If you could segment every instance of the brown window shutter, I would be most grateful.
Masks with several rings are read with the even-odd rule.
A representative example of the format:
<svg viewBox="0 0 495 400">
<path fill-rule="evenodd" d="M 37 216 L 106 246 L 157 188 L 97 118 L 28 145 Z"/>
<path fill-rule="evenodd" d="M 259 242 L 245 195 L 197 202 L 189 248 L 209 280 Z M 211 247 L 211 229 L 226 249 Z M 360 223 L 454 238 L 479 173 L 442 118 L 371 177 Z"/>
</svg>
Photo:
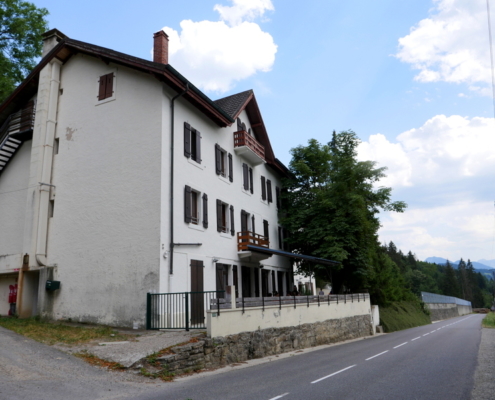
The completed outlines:
<svg viewBox="0 0 495 400">
<path fill-rule="evenodd" d="M 184 216 L 186 224 L 191 222 L 191 187 L 186 185 L 185 187 L 184 196 Z"/>
<path fill-rule="evenodd" d="M 105 96 L 106 92 L 106 75 L 102 76 L 100 76 L 99 83 L 99 87 L 98 100 L 102 100 L 106 98 Z"/>
<path fill-rule="evenodd" d="M 266 183 L 267 183 L 267 187 L 268 201 L 269 203 L 273 202 L 272 193 L 272 191 L 271 180 L 268 179 Z"/>
<path fill-rule="evenodd" d="M 196 159 L 195 161 L 200 164 L 201 164 L 201 135 L 199 131 L 197 131 L 195 132 L 196 136 Z"/>
<path fill-rule="evenodd" d="M 113 96 L 113 82 L 114 74 L 112 73 L 110 73 L 106 75 L 106 83 L 105 94 L 105 98 L 109 98 Z"/>
<path fill-rule="evenodd" d="M 185 122 L 184 123 L 184 155 L 188 158 L 190 158 L 191 154 L 191 128 L 189 123 Z"/>
<path fill-rule="evenodd" d="M 252 168 L 249 168 L 249 181 L 250 191 L 252 195 L 253 193 L 253 172 Z"/>
<path fill-rule="evenodd" d="M 217 230 L 218 232 L 222 232 L 222 204 L 221 200 L 216 199 L 217 217 Z"/>
<path fill-rule="evenodd" d="M 261 184 L 262 196 L 262 200 L 266 200 L 266 192 L 265 177 L 263 176 L 261 176 Z"/>
<path fill-rule="evenodd" d="M 204 228 L 208 228 L 208 197 L 206 193 L 204 193 L 202 197 L 203 201 L 203 226 Z"/>
<path fill-rule="evenodd" d="M 233 160 L 232 155 L 230 152 L 228 155 L 229 173 L 229 178 L 230 182 L 233 182 Z"/>
<path fill-rule="evenodd" d="M 242 131 L 242 123 L 240 118 L 237 118 L 237 131 Z"/>
<path fill-rule="evenodd" d="M 275 189 L 276 193 L 276 201 L 277 209 L 281 210 L 280 193 L 280 189 L 277 185 Z"/>
<path fill-rule="evenodd" d="M 263 220 L 263 223 L 264 235 L 266 239 L 269 239 L 269 225 L 267 220 Z"/>
<path fill-rule="evenodd" d="M 230 207 L 230 219 L 231 231 L 231 235 L 234 236 L 235 234 L 234 214 L 234 208 L 232 204 Z"/>
<path fill-rule="evenodd" d="M 220 146 L 217 144 L 215 144 L 215 158 L 216 170 L 216 174 L 219 175 L 222 173 L 222 167 L 221 158 L 222 156 Z"/>
<path fill-rule="evenodd" d="M 252 232 L 254 235 L 256 231 L 255 230 L 255 217 L 253 214 L 251 219 L 252 221 Z"/>
<path fill-rule="evenodd" d="M 247 164 L 243 163 L 242 165 L 243 169 L 243 186 L 245 191 L 249 190 L 249 183 L 248 172 L 248 168 Z"/>
</svg>

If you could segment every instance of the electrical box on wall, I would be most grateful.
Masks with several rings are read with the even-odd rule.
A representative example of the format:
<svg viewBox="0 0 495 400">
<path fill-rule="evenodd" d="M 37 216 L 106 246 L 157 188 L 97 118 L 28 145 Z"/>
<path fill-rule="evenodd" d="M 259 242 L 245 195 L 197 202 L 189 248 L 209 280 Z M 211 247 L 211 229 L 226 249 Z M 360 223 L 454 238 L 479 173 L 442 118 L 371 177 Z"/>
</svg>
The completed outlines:
<svg viewBox="0 0 495 400">
<path fill-rule="evenodd" d="M 60 281 L 47 280 L 46 282 L 46 286 L 45 287 L 47 291 L 54 291 L 58 289 L 60 289 Z"/>
</svg>

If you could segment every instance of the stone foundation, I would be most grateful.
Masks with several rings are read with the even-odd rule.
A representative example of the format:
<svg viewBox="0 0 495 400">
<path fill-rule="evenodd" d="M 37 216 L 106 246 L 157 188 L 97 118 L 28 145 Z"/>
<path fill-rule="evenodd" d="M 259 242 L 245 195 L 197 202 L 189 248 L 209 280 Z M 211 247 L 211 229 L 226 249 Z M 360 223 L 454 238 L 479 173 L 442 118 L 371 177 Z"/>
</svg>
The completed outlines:
<svg viewBox="0 0 495 400">
<path fill-rule="evenodd" d="M 345 318 L 329 320 L 322 322 L 291 327 L 265 329 L 252 332 L 245 332 L 224 337 L 206 338 L 198 342 L 172 348 L 172 353 L 156 358 L 155 366 L 159 366 L 171 374 L 178 374 L 196 371 L 206 368 L 216 368 L 230 364 L 311 347 L 343 341 L 372 335 L 372 327 L 370 314 Z"/>
</svg>

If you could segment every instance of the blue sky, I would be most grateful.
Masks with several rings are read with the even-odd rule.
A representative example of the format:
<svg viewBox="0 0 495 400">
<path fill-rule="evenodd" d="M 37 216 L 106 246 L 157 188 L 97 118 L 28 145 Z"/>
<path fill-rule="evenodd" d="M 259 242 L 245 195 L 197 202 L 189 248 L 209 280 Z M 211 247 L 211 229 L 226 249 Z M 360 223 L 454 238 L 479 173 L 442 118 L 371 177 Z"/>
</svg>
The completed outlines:
<svg viewBox="0 0 495 400">
<path fill-rule="evenodd" d="M 412 250 L 421 260 L 433 255 L 448 258 L 494 259 L 495 219 L 494 199 L 495 143 L 486 4 L 486 0 L 353 0 L 347 1 L 315 0 L 302 3 L 289 0 L 201 0 L 165 1 L 143 0 L 139 2 L 109 1 L 62 2 L 53 0 L 34 0 L 35 5 L 48 8 L 50 28 L 57 28 L 72 38 L 96 44 L 151 60 L 152 34 L 162 28 L 170 35 L 170 63 L 213 99 L 250 89 L 254 89 L 276 156 L 286 164 L 290 162 L 290 149 L 314 138 L 323 143 L 328 141 L 333 130 L 354 130 L 362 140 L 360 158 L 373 160 L 389 168 L 385 185 L 393 187 L 393 198 L 409 203 L 409 209 L 402 215 L 383 214 L 380 235 L 382 241 L 393 241 L 404 251 Z M 495 2 L 490 0 L 493 14 L 495 21 Z"/>
</svg>

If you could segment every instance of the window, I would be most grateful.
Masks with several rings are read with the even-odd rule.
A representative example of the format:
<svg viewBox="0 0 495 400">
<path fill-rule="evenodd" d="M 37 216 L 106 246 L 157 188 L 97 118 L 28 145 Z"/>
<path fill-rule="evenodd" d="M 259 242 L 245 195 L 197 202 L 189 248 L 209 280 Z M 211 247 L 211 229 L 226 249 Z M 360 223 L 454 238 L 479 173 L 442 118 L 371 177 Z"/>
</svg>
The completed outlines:
<svg viewBox="0 0 495 400">
<path fill-rule="evenodd" d="M 268 179 L 266 183 L 267 185 L 267 193 L 268 203 L 269 203 L 273 202 L 272 193 L 272 189 L 271 180 Z"/>
<path fill-rule="evenodd" d="M 263 221 L 264 235 L 267 240 L 269 240 L 269 226 L 268 221 L 264 220 Z"/>
<path fill-rule="evenodd" d="M 265 181 L 266 183 L 266 178 L 263 176 L 261 176 L 261 184 L 262 200 L 266 200 L 266 186 Z"/>
<path fill-rule="evenodd" d="M 229 181 L 233 183 L 233 167 L 232 154 L 228 153 L 217 144 L 215 144 L 215 154 L 216 174 L 226 178 L 228 172 Z"/>
<path fill-rule="evenodd" d="M 208 227 L 208 197 L 205 192 L 201 198 L 201 193 L 197 191 L 186 185 L 184 195 L 184 218 L 185 222 L 190 224 L 199 225 L 201 218 L 201 208 L 202 210 L 203 227 L 206 228 Z M 202 199 L 202 202 L 199 201 Z"/>
<path fill-rule="evenodd" d="M 253 192 L 253 172 L 252 168 L 247 165 L 248 164 L 243 163 L 243 186 L 244 190 L 252 192 L 250 193 L 252 194 Z"/>
<path fill-rule="evenodd" d="M 225 203 L 218 199 L 217 200 L 217 232 L 229 233 L 228 232 L 230 224 L 230 232 L 233 237 L 235 235 L 234 218 L 234 207 Z"/>
<path fill-rule="evenodd" d="M 114 92 L 113 90 L 114 76 L 113 72 L 99 77 L 99 84 L 98 99 L 99 101 L 112 97 Z"/>
<path fill-rule="evenodd" d="M 184 155 L 200 164 L 201 162 L 201 136 L 200 132 L 193 128 L 186 122 L 184 122 Z"/>
</svg>

